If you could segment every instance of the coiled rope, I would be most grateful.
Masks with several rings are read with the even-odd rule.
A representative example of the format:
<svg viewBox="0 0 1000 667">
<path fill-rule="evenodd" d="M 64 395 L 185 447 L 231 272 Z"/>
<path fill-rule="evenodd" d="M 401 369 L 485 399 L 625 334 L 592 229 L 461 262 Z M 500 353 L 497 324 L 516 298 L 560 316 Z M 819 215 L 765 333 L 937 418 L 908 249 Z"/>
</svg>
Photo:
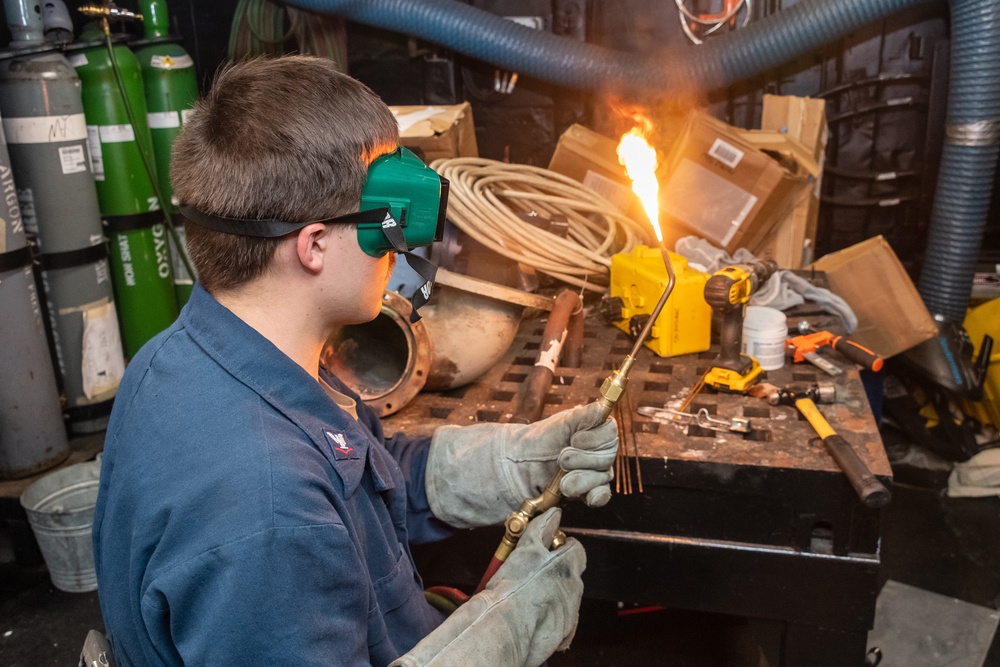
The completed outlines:
<svg viewBox="0 0 1000 667">
<path fill-rule="evenodd" d="M 450 181 L 448 217 L 458 228 L 483 245 L 502 255 L 569 284 L 598 292 L 606 291 L 612 255 L 621 252 L 629 252 L 640 244 L 656 245 L 649 225 L 640 223 L 623 214 L 605 198 L 583 184 L 556 172 L 528 165 L 506 163 L 482 158 L 450 158 L 433 161 L 430 166 Z M 537 217 L 542 222 L 545 218 L 567 221 L 567 231 L 564 237 L 526 221 Z"/>
</svg>

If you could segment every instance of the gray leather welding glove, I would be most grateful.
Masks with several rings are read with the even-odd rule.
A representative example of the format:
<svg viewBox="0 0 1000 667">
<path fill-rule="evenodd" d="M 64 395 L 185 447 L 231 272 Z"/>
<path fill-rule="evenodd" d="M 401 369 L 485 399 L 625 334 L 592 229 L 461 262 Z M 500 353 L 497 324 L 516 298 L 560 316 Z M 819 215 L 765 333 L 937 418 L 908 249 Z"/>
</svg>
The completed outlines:
<svg viewBox="0 0 1000 667">
<path fill-rule="evenodd" d="M 499 523 L 526 498 L 537 497 L 559 467 L 568 472 L 561 481 L 560 490 L 565 497 L 583 497 L 589 506 L 603 506 L 610 498 L 610 483 L 618 444 L 617 426 L 613 418 L 601 422 L 602 405 L 595 403 L 563 411 L 533 424 L 481 424 L 462 427 L 454 426 L 440 427 L 433 435 L 426 471 L 425 485 L 430 507 L 435 516 L 453 527 L 470 528 Z"/>
<path fill-rule="evenodd" d="M 410 651 L 392 663 L 389 667 L 467 667 L 471 665 L 494 665 L 508 667 L 537 667 L 555 651 L 567 649 L 575 633 L 583 588 L 581 575 L 586 565 L 586 556 L 582 545 L 572 538 L 553 552 L 548 548 L 558 527 L 562 511 L 552 508 L 530 522 L 517 546 L 483 591 L 473 596 Z"/>
</svg>

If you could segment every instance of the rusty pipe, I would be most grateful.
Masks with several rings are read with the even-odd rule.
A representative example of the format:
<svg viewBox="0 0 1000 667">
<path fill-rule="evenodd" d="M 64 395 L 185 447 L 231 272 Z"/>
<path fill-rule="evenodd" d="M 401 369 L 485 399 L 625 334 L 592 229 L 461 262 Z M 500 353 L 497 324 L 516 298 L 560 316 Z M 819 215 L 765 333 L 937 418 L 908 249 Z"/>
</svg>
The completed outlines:
<svg viewBox="0 0 1000 667">
<path fill-rule="evenodd" d="M 584 341 L 584 314 L 583 307 L 581 302 L 579 307 L 570 317 L 566 342 L 561 356 L 560 365 L 566 368 L 580 368 L 582 365 L 582 357 Z"/>
<path fill-rule="evenodd" d="M 542 335 L 542 340 L 536 361 L 518 394 L 510 423 L 532 423 L 541 418 L 544 409 L 545 401 L 569 331 L 572 315 L 580 310 L 582 318 L 582 303 L 579 295 L 572 290 L 564 289 L 557 296 Z"/>
</svg>

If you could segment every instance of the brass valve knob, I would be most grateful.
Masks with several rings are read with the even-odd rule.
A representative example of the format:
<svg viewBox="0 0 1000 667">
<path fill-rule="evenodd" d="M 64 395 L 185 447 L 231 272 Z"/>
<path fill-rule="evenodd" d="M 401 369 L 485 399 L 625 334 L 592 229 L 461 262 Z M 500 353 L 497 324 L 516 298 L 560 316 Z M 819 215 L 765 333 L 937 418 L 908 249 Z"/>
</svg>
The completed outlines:
<svg viewBox="0 0 1000 667">
<path fill-rule="evenodd" d="M 112 18 L 134 20 L 142 21 L 143 17 L 141 14 L 117 7 L 110 2 L 103 5 L 84 5 L 78 8 L 78 11 L 88 17 L 105 19 Z"/>
</svg>

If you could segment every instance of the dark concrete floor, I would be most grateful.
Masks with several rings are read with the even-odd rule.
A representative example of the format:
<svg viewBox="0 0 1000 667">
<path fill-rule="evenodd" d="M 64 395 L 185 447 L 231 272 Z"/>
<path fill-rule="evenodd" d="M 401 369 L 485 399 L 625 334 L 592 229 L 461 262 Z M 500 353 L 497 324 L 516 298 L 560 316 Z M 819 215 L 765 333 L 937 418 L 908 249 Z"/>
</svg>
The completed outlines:
<svg viewBox="0 0 1000 667">
<path fill-rule="evenodd" d="M 97 593 L 68 593 L 60 591 L 53 586 L 44 567 L 18 568 L 8 563 L 0 568 L 0 665 L 7 667 L 34 667 L 48 665 L 68 667 L 76 665 L 84 639 L 90 629 L 103 629 Z"/>
<path fill-rule="evenodd" d="M 883 580 L 891 579 L 996 610 L 1000 600 L 1000 498 L 950 499 L 943 494 L 943 473 L 913 472 L 904 461 L 895 471 L 894 498 L 883 514 L 882 562 Z M 661 664 L 690 667 L 759 667 L 759 654 L 747 623 L 734 617 L 667 610 L 622 616 L 614 605 L 588 600 L 583 605 L 579 630 L 571 649 L 550 659 L 551 667 L 585 667 L 602 665 Z M 75 665 L 86 633 L 91 628 L 103 629 L 97 593 L 76 594 L 59 592 L 51 584 L 43 566 L 23 567 L 8 561 L 11 553 L 0 525 L 0 665 L 7 667 L 34 667 L 40 665 Z M 1000 665 L 1000 642 L 995 637 L 989 664 Z"/>
</svg>

